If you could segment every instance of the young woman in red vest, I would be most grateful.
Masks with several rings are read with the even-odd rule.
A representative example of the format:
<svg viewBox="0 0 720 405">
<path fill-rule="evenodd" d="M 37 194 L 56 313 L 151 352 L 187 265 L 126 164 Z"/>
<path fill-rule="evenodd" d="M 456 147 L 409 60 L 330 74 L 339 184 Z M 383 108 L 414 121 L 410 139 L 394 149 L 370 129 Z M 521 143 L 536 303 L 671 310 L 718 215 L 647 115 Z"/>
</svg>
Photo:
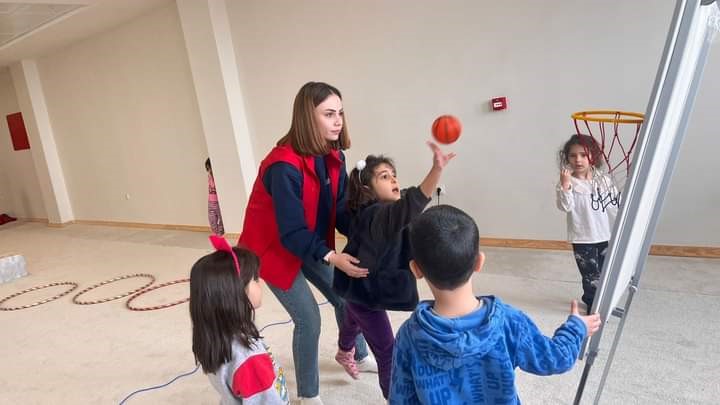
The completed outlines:
<svg viewBox="0 0 720 405">
<path fill-rule="evenodd" d="M 357 267 L 358 260 L 352 256 L 334 251 L 335 229 L 346 235 L 350 220 L 346 200 L 347 175 L 343 150 L 351 147 L 340 93 L 335 87 L 319 82 L 308 82 L 300 89 L 294 101 L 291 128 L 263 160 L 248 203 L 243 230 L 238 242 L 260 257 L 260 276 L 290 315 L 294 323 L 293 342 L 293 355 L 297 384 L 297 392 L 302 404 L 322 404 L 319 395 L 318 346 L 320 331 L 320 312 L 308 283 L 312 283 L 334 307 L 338 325 L 342 324 L 344 302 L 332 289 L 333 266 L 351 277 L 367 277 L 368 269 Z M 356 347 L 355 358 L 361 371 L 378 372 L 375 360 L 369 356 L 364 338 L 359 335 Z"/>
</svg>

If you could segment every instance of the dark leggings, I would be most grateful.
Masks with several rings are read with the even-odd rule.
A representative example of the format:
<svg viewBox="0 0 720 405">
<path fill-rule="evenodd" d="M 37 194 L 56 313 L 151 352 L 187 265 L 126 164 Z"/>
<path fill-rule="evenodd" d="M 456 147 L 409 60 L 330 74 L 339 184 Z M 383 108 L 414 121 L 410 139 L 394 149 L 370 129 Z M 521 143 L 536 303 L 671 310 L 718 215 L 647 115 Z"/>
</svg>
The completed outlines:
<svg viewBox="0 0 720 405">
<path fill-rule="evenodd" d="M 573 244 L 574 255 L 582 280 L 583 293 L 582 300 L 587 306 L 589 310 L 593 303 L 601 272 L 608 246 L 608 242 L 600 242 L 602 243 L 584 244 Z"/>
</svg>

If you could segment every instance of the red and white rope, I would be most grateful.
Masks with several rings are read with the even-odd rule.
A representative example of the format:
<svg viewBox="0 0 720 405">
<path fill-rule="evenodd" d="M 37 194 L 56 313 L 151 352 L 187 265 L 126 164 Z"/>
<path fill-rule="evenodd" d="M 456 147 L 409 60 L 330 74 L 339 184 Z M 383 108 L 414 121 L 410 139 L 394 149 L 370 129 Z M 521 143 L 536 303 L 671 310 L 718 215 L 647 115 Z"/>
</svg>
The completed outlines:
<svg viewBox="0 0 720 405">
<path fill-rule="evenodd" d="M 0 300 L 0 310 L 5 311 L 11 311 L 29 308 L 43 304 L 57 299 L 68 294 L 79 287 L 78 283 L 72 282 L 56 282 L 48 284 L 32 287 L 6 297 Z M 47 288 L 61 285 L 69 285 L 72 287 L 61 293 L 46 299 L 29 304 L 16 307 L 2 307 L 3 303 L 11 299 L 29 292 Z"/>
<path fill-rule="evenodd" d="M 131 302 L 140 296 L 146 293 L 160 288 L 179 283 L 185 282 L 189 282 L 191 280 L 188 278 L 168 282 L 151 287 L 137 293 L 128 299 L 126 303 L 126 307 L 131 310 L 136 311 L 144 311 L 157 310 L 166 308 L 184 303 L 189 301 L 189 297 L 184 299 L 173 302 L 168 303 L 155 306 L 145 307 L 136 307 L 131 305 Z"/>
<path fill-rule="evenodd" d="M 92 305 L 107 302 L 128 296 L 143 290 L 155 282 L 155 276 L 148 274 L 132 274 L 116 277 L 96 284 L 84 289 L 75 295 L 72 300 L 75 304 L 84 305 Z M 92 290 L 104 285 L 121 280 L 135 277 L 143 277 L 151 279 L 147 284 L 128 292 L 106 298 L 99 299 L 91 301 L 80 301 L 78 297 Z"/>
</svg>

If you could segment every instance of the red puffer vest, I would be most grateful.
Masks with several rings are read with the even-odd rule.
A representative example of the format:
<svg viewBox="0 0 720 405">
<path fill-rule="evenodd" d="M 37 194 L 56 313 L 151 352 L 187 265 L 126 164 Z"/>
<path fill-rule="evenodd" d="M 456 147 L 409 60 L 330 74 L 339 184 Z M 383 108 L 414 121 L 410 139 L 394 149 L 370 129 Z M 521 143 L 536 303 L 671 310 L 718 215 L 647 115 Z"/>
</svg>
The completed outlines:
<svg viewBox="0 0 720 405">
<path fill-rule="evenodd" d="M 273 148 L 262 162 L 250 196 L 245 214 L 243 230 L 237 243 L 253 251 L 260 259 L 260 275 L 266 282 L 284 290 L 290 288 L 302 264 L 301 259 L 290 252 L 281 244 L 272 198 L 265 188 L 263 178 L 266 171 L 272 164 L 279 162 L 289 163 L 300 171 L 303 179 L 302 192 L 302 200 L 307 226 L 310 231 L 315 230 L 320 190 L 320 182 L 315 171 L 315 156 L 302 156 L 296 153 L 289 144 Z M 326 240 L 330 249 L 334 249 L 336 204 L 339 180 L 342 163 L 339 150 L 332 150 L 329 154 L 326 162 L 333 200 Z"/>
</svg>

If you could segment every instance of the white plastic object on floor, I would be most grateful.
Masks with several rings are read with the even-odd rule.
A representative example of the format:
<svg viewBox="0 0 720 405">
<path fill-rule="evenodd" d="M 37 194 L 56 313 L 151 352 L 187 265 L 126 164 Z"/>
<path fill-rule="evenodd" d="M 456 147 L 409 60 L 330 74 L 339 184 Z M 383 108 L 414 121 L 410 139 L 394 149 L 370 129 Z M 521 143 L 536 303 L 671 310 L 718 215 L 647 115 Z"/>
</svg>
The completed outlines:
<svg viewBox="0 0 720 405">
<path fill-rule="evenodd" d="M 0 284 L 8 282 L 27 275 L 26 264 L 25 258 L 21 255 L 8 255 L 4 256 L 0 256 Z"/>
</svg>

